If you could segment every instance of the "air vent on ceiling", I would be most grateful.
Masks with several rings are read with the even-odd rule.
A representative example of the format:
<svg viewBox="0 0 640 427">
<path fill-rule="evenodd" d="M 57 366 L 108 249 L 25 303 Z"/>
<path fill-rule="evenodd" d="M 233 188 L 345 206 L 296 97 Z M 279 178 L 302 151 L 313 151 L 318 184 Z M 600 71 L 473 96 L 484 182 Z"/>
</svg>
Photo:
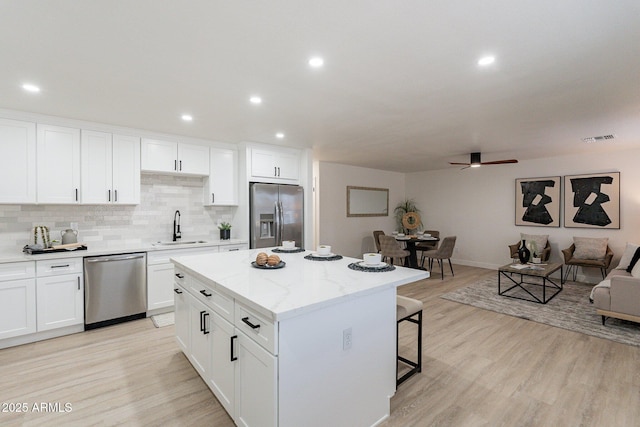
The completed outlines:
<svg viewBox="0 0 640 427">
<path fill-rule="evenodd" d="M 604 141 L 611 140 L 615 138 L 615 134 L 608 134 L 610 135 L 606 135 L 593 137 L 582 138 L 582 141 L 586 143 L 590 143 Z"/>
</svg>

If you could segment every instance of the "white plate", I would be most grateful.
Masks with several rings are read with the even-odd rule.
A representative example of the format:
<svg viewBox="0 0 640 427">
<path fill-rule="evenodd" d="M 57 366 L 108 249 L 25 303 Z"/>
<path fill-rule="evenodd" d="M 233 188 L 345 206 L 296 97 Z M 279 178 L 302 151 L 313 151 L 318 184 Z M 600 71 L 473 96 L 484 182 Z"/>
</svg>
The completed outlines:
<svg viewBox="0 0 640 427">
<path fill-rule="evenodd" d="M 367 268 L 383 268 L 387 266 L 387 263 L 383 262 L 381 262 L 377 264 L 368 264 L 364 261 L 362 261 L 358 263 L 359 266 Z"/>
<path fill-rule="evenodd" d="M 320 254 L 316 252 L 311 254 L 314 257 L 331 257 L 336 255 L 334 253 L 324 254 Z"/>
<path fill-rule="evenodd" d="M 288 248 L 282 247 L 278 247 L 278 250 L 288 252 L 295 251 L 299 249 L 299 247 Z"/>
</svg>

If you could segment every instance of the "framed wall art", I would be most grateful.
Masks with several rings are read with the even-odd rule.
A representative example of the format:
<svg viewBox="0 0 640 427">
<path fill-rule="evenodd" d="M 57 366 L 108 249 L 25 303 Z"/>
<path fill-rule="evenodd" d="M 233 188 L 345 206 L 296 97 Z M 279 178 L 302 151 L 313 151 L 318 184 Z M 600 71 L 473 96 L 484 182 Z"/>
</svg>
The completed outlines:
<svg viewBox="0 0 640 427">
<path fill-rule="evenodd" d="M 620 173 L 616 172 L 606 173 L 564 176 L 565 193 L 564 208 L 565 215 L 564 226 L 570 228 L 599 228 L 620 229 Z"/>
<path fill-rule="evenodd" d="M 534 178 L 524 178 L 516 179 L 515 186 L 515 225 L 519 225 L 550 227 L 560 227 L 560 196 L 561 176 L 554 177 Z"/>
</svg>

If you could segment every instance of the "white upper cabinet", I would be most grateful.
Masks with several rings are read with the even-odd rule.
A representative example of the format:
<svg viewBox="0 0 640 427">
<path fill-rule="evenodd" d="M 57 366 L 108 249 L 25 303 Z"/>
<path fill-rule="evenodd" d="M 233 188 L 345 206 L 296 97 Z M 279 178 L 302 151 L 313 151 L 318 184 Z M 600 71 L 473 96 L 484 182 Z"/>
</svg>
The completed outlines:
<svg viewBox="0 0 640 427">
<path fill-rule="evenodd" d="M 80 179 L 80 129 L 37 124 L 37 202 L 55 204 L 73 204 L 79 202 Z"/>
<path fill-rule="evenodd" d="M 297 151 L 290 150 L 268 149 L 270 150 L 253 148 L 251 150 L 251 175 L 255 178 L 264 178 L 277 181 L 285 180 L 290 181 L 295 181 L 299 179 L 299 170 L 300 156 Z"/>
<path fill-rule="evenodd" d="M 0 203 L 36 203 L 36 127 L 35 123 L 4 119 L 0 119 L 0 158 L 4 159 L 3 165 L 0 169 Z"/>
<path fill-rule="evenodd" d="M 205 176 L 209 175 L 209 147 L 205 146 L 188 144 L 144 138 L 143 137 L 141 160 L 142 171 L 151 172 L 198 175 Z"/>
<path fill-rule="evenodd" d="M 205 182 L 204 193 L 204 204 L 207 206 L 213 206 L 217 205 L 224 206 L 233 206 L 238 204 L 238 188 L 237 151 L 229 149 L 210 148 L 210 172 L 208 180 Z"/>
<path fill-rule="evenodd" d="M 103 132 L 87 131 L 82 130 L 82 137 L 81 156 L 82 160 L 81 199 L 82 203 L 91 204 L 109 204 L 113 203 L 126 204 L 138 204 L 140 200 L 140 140 L 136 137 L 117 135 Z"/>
</svg>

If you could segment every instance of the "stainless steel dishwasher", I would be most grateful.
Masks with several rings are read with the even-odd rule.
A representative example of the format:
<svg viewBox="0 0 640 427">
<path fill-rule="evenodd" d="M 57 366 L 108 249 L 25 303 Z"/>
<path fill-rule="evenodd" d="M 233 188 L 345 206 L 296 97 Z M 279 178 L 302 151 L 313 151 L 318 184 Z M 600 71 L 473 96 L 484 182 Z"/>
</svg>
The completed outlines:
<svg viewBox="0 0 640 427">
<path fill-rule="evenodd" d="M 102 256 L 84 258 L 85 302 L 85 330 L 101 327 L 145 317 L 147 304 L 146 281 L 146 253 L 134 253 L 130 254 Z"/>
</svg>

